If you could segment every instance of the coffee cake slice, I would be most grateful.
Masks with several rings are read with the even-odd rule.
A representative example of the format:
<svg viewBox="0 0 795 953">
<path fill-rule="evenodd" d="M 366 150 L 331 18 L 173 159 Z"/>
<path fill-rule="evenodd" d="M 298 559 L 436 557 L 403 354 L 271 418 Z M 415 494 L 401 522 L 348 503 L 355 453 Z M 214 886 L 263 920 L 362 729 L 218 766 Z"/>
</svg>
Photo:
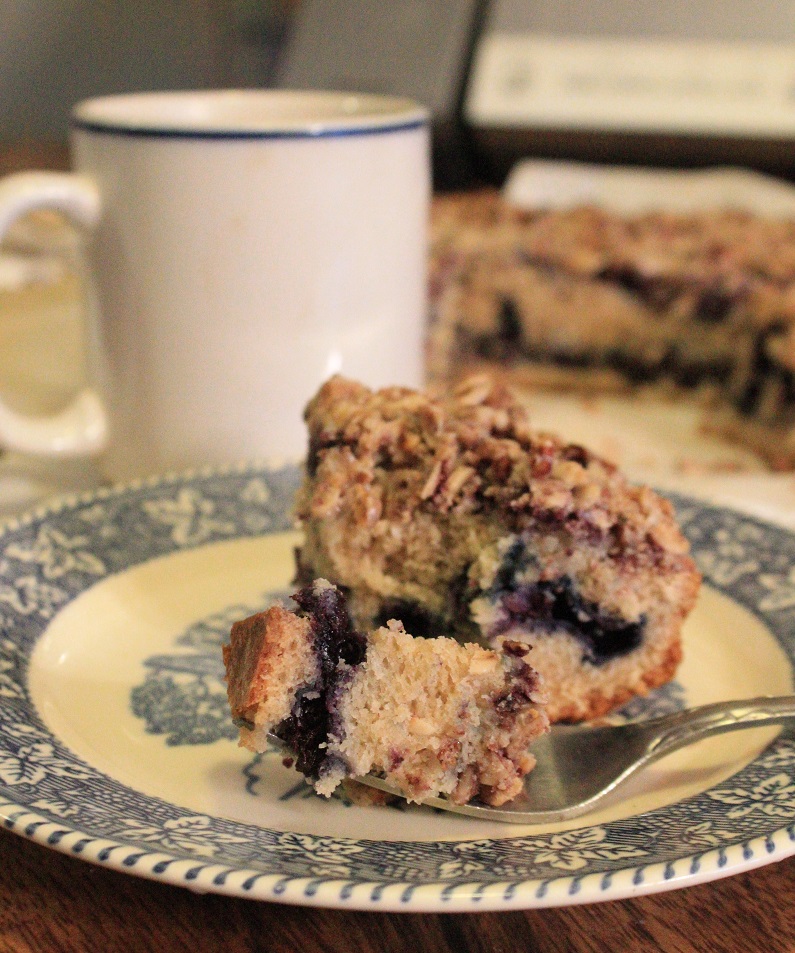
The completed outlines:
<svg viewBox="0 0 795 953">
<path fill-rule="evenodd" d="M 630 215 L 595 207 L 519 209 L 492 192 L 442 196 L 434 202 L 430 263 L 432 326 L 431 371 L 436 378 L 448 381 L 486 367 L 522 386 L 584 391 L 641 390 L 669 395 L 695 391 L 705 401 L 704 427 L 733 436 L 780 469 L 795 467 L 795 222 L 727 208 L 680 214 L 662 210 Z"/>
<path fill-rule="evenodd" d="M 479 640 L 498 649 L 504 639 L 533 645 L 533 665 L 543 677 L 551 720 L 579 720 L 598 716 L 672 678 L 681 657 L 681 627 L 697 596 L 700 580 L 670 503 L 647 487 L 634 487 L 610 464 L 584 449 L 531 429 L 525 408 L 504 388 L 483 377 L 471 379 L 444 397 L 396 387 L 376 391 L 338 376 L 323 385 L 306 409 L 310 438 L 306 475 L 296 503 L 305 538 L 298 554 L 298 579 L 327 578 L 344 589 L 356 626 L 369 629 L 399 618 L 414 635 L 445 634 L 461 640 Z"/>
<path fill-rule="evenodd" d="M 296 765 L 322 795 L 330 795 L 342 780 L 377 772 L 413 802 L 440 795 L 462 804 L 475 797 L 490 805 L 501 805 L 522 791 L 522 778 L 536 763 L 527 747 L 549 727 L 537 674 L 527 661 L 528 645 L 504 640 L 498 652 L 447 638 L 414 638 L 395 620 L 365 635 L 353 631 L 341 591 L 323 579 L 295 593 L 296 611 L 277 606 L 235 624 L 224 652 L 230 707 L 240 730 L 240 744 L 256 752 L 266 750 L 269 731 L 278 736 L 294 756 Z"/>
</svg>

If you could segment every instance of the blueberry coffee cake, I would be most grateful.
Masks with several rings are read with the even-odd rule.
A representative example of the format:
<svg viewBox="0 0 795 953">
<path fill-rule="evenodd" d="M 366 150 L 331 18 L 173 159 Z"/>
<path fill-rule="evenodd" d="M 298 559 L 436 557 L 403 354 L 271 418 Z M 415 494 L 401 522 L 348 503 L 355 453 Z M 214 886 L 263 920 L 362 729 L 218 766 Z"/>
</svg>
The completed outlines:
<svg viewBox="0 0 795 953">
<path fill-rule="evenodd" d="M 433 319 L 432 371 L 443 380 L 484 365 L 497 366 L 520 384 L 599 390 L 646 386 L 671 392 L 694 391 L 711 398 L 706 424 L 736 437 L 778 466 L 795 466 L 795 221 L 764 219 L 742 211 L 712 210 L 688 214 L 656 211 L 629 217 L 594 207 L 528 211 L 508 205 L 495 192 L 439 198 L 434 207 L 431 247 L 431 292 Z"/>
<path fill-rule="evenodd" d="M 463 804 L 476 796 L 487 804 L 500 805 L 518 795 L 523 777 L 536 763 L 527 748 L 548 727 L 537 675 L 526 659 L 528 644 L 503 639 L 498 651 L 445 638 L 414 638 L 396 621 L 363 635 L 352 628 L 342 592 L 324 580 L 317 580 L 294 595 L 295 610 L 278 605 L 235 624 L 224 652 L 230 707 L 240 729 L 241 744 L 254 751 L 265 751 L 268 731 L 276 734 L 293 755 L 297 768 L 309 778 L 319 793 L 329 796 L 343 779 L 377 772 L 414 802 L 439 794 Z"/>
<path fill-rule="evenodd" d="M 398 619 L 413 636 L 449 636 L 462 641 L 478 641 L 501 653 L 506 642 L 532 644 L 532 666 L 542 675 L 550 720 L 579 720 L 597 716 L 671 679 L 681 656 L 680 628 L 695 600 L 701 582 L 669 502 L 646 487 L 631 486 L 614 466 L 585 449 L 531 429 L 525 408 L 509 391 L 480 375 L 439 396 L 396 387 L 376 391 L 338 376 L 326 382 L 308 404 L 309 453 L 296 509 L 305 537 L 296 558 L 300 583 L 324 577 L 342 589 L 355 626 L 367 631 Z"/>
</svg>

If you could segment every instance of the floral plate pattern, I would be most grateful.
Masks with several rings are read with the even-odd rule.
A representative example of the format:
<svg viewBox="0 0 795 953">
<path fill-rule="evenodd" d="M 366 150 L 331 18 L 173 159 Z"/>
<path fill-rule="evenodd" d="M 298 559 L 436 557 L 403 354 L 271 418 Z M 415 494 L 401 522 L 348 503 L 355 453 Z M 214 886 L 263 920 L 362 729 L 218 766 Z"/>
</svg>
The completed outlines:
<svg viewBox="0 0 795 953">
<path fill-rule="evenodd" d="M 65 853 L 126 872 L 196 889 L 301 904 L 377 910 L 470 910 L 549 906 L 611 899 L 678 887 L 747 869 L 795 853 L 795 734 L 782 732 L 724 778 L 691 795 L 638 812 L 552 831 L 503 827 L 487 834 L 459 819 L 453 827 L 421 808 L 394 815 L 403 832 L 386 840 L 376 832 L 390 810 L 347 806 L 346 811 L 362 813 L 365 836 L 344 836 L 315 829 L 329 806 L 293 777 L 278 797 L 282 818 L 306 804 L 316 820 L 270 826 L 224 808 L 223 798 L 199 808 L 190 796 L 166 796 L 106 762 L 95 763 L 77 734 L 56 727 L 64 723 L 44 688 L 69 679 L 38 652 L 68 615 L 105 586 L 150 567 L 154 573 L 185 554 L 226 553 L 228 546 L 286 534 L 299 471 L 252 466 L 153 480 L 65 501 L 9 523 L 0 531 L 0 815 L 8 829 Z M 233 765 L 234 733 L 226 719 L 219 655 L 230 621 L 257 607 L 232 592 L 228 601 L 174 632 L 152 652 L 143 647 L 131 673 L 125 706 L 145 745 L 156 745 L 163 764 L 183 750 L 203 758 L 210 775 L 245 786 L 244 794 L 267 817 L 269 756 Z M 756 619 L 783 660 L 789 686 L 795 647 L 795 534 L 732 512 L 676 498 L 680 520 L 709 587 Z M 686 690 L 676 683 L 623 713 L 639 718 L 685 703 Z M 77 710 L 76 690 L 67 682 L 61 696 Z M 415 810 L 430 816 L 412 837 Z M 439 837 L 427 836 L 438 821 Z"/>
</svg>

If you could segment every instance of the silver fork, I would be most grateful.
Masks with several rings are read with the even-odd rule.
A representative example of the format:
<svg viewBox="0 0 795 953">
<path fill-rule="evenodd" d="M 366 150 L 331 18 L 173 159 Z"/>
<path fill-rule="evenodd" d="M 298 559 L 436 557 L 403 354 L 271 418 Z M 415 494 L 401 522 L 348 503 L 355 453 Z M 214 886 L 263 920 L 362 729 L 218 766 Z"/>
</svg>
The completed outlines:
<svg viewBox="0 0 795 953">
<path fill-rule="evenodd" d="M 532 748 L 538 763 L 525 780 L 524 791 L 512 801 L 497 808 L 474 802 L 462 806 L 440 797 L 427 798 L 423 803 L 441 809 L 482 819 L 517 824 L 537 824 L 564 821 L 588 812 L 630 777 L 659 758 L 707 737 L 731 731 L 795 721 L 795 695 L 779 697 L 762 697 L 707 705 L 644 721 L 622 724 L 593 723 L 581 726 L 558 725 L 534 744 Z M 399 790 L 377 776 L 367 775 L 356 780 L 394 795 L 401 796 Z"/>
</svg>

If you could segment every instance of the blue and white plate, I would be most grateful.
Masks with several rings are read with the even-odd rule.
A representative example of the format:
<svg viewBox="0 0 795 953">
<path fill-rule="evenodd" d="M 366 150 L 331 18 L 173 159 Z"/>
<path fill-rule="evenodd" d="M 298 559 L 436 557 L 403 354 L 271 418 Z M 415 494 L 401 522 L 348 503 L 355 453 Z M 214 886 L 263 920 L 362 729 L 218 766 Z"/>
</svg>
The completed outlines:
<svg viewBox="0 0 795 953">
<path fill-rule="evenodd" d="M 289 512 L 298 477 L 296 469 L 251 467 L 151 481 L 62 503 L 12 522 L 0 532 L 0 813 L 9 829 L 67 854 L 134 874 L 196 889 L 301 904 L 377 910 L 452 911 L 548 906 L 611 899 L 693 884 L 776 860 L 795 852 L 795 736 L 764 728 L 714 738 L 664 760 L 628 784 L 600 813 L 555 826 L 518 828 L 449 815 L 418 807 L 378 808 L 316 797 L 275 752 L 256 759 L 236 745 L 222 682 L 221 647 L 232 621 L 289 592 L 295 536 Z M 707 583 L 685 631 L 686 658 L 675 682 L 622 713 L 634 719 L 685 705 L 791 690 L 795 646 L 795 535 L 732 512 L 679 499 L 679 514 Z"/>
</svg>

